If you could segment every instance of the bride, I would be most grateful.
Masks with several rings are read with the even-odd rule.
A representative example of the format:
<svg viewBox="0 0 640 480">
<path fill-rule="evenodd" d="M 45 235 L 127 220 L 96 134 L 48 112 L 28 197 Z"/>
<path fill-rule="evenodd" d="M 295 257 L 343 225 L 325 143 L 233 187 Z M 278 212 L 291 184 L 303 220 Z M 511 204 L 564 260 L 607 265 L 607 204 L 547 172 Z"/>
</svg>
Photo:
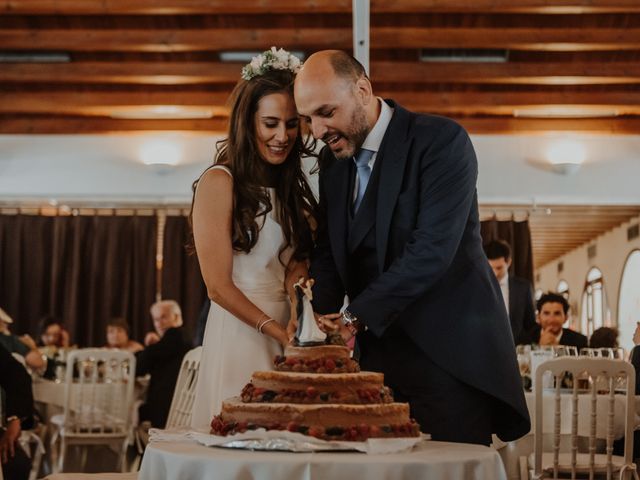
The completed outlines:
<svg viewBox="0 0 640 480">
<path fill-rule="evenodd" d="M 196 253 L 211 303 L 206 326 L 192 420 L 193 428 L 208 428 L 213 416 L 220 411 L 222 400 L 240 393 L 254 370 L 271 370 L 273 357 L 281 352 L 293 334 L 292 310 L 289 301 L 295 296 L 293 285 L 302 276 L 307 277 L 307 262 L 312 246 L 312 225 L 317 204 L 301 168 L 301 156 L 312 154 L 302 137 L 293 96 L 293 80 L 301 62 L 287 51 L 271 48 L 242 69 L 242 78 L 232 93 L 228 137 L 219 143 L 215 163 L 195 182 L 191 218 Z"/>
</svg>

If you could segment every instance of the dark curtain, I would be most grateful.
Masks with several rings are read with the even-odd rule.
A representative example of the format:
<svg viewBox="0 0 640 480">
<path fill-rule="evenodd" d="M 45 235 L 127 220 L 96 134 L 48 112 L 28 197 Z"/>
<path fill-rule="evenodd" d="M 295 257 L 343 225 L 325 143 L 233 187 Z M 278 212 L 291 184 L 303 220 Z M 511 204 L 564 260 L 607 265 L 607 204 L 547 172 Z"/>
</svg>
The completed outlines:
<svg viewBox="0 0 640 480">
<path fill-rule="evenodd" d="M 483 243 L 498 239 L 506 241 L 511 247 L 512 251 L 512 263 L 509 273 L 516 276 L 529 280 L 533 286 L 534 282 L 533 258 L 532 249 L 531 238 L 528 220 L 521 221 L 492 219 L 481 222 L 481 232 Z"/>
<path fill-rule="evenodd" d="M 0 215 L 0 305 L 14 320 L 11 330 L 16 334 L 28 333 L 36 338 L 38 319 L 49 311 L 51 267 L 53 254 L 52 245 L 54 218 L 30 215 Z"/>
<path fill-rule="evenodd" d="M 190 335 L 194 335 L 197 329 L 198 316 L 207 298 L 206 288 L 203 281 L 196 256 L 188 252 L 187 247 L 190 240 L 190 229 L 187 216 L 167 216 L 166 221 L 164 235 L 162 282 L 162 298 L 176 300 L 182 309 L 184 323 Z"/>
<path fill-rule="evenodd" d="M 50 217 L 17 215 L 13 216 L 0 216 L 0 276 L 2 283 L 0 290 L 0 303 L 17 322 L 14 333 L 29 333 L 37 338 L 37 322 L 43 315 L 50 314 L 60 317 L 69 332 L 72 342 L 82 346 L 104 346 L 106 322 L 113 316 L 123 316 L 130 324 L 133 338 L 142 339 L 144 333 L 151 328 L 148 309 L 154 299 L 155 273 L 156 218 L 152 216 L 66 216 Z"/>
</svg>

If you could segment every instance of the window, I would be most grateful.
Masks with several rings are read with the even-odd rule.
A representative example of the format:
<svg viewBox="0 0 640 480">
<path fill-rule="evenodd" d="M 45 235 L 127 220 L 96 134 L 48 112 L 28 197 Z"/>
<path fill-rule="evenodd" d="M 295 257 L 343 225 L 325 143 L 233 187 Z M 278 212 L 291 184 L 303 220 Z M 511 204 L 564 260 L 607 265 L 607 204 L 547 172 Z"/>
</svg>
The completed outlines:
<svg viewBox="0 0 640 480">
<path fill-rule="evenodd" d="M 594 330 L 603 326 L 610 324 L 610 312 L 607 301 L 603 280 L 602 273 L 598 268 L 594 267 L 588 273 L 582 298 L 581 313 L 581 332 L 585 335 L 590 336 Z"/>
<path fill-rule="evenodd" d="M 620 287 L 618 307 L 618 327 L 620 332 L 619 339 L 620 345 L 628 352 L 632 349 L 634 345 L 632 340 L 636 325 L 640 320 L 640 250 L 635 250 L 630 253 L 624 267 Z"/>
</svg>

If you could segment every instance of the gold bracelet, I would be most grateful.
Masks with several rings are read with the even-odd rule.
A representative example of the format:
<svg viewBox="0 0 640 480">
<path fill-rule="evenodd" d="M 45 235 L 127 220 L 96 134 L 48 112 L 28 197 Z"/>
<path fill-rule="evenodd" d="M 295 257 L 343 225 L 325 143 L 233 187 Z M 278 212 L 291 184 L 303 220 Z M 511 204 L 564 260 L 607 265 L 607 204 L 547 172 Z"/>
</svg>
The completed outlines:
<svg viewBox="0 0 640 480">
<path fill-rule="evenodd" d="M 267 318 L 267 319 L 260 323 L 259 327 L 258 328 L 259 333 L 263 334 L 263 327 L 269 323 L 276 321 L 272 318 Z"/>
<path fill-rule="evenodd" d="M 271 317 L 264 313 L 263 313 L 259 320 L 255 326 L 256 330 L 261 333 L 261 329 L 267 321 L 269 321 Z"/>
<path fill-rule="evenodd" d="M 255 325 L 256 330 L 259 331 L 261 323 L 264 321 L 268 320 L 270 317 L 264 313 L 263 313 L 256 324 Z"/>
</svg>

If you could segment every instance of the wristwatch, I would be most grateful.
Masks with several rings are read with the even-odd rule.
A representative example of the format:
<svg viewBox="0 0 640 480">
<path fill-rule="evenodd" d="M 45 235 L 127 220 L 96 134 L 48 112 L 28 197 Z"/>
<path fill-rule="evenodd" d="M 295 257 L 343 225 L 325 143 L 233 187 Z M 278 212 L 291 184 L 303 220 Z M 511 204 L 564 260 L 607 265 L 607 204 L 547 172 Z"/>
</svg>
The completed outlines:
<svg viewBox="0 0 640 480">
<path fill-rule="evenodd" d="M 342 315 L 343 317 L 343 322 L 345 326 L 354 337 L 360 330 L 361 323 L 356 316 L 347 310 L 344 310 Z"/>
</svg>

